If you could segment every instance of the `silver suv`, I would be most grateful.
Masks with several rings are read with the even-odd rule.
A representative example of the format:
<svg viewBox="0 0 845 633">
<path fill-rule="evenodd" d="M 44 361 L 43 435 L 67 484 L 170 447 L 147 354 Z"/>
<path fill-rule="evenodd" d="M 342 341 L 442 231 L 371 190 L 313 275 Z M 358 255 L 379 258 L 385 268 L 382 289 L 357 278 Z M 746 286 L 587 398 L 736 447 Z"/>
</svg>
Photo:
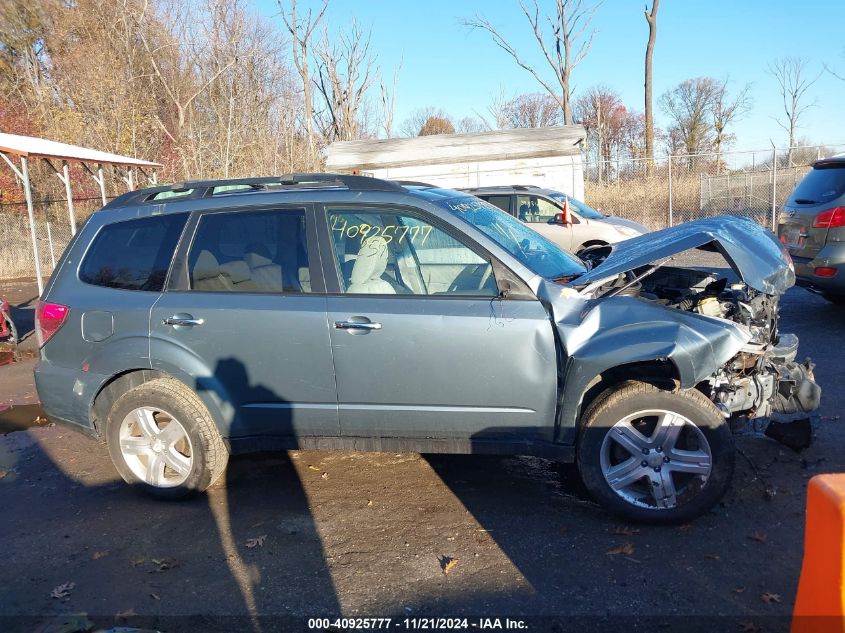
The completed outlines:
<svg viewBox="0 0 845 633">
<path fill-rule="evenodd" d="M 619 244 L 603 263 L 591 269 L 508 214 L 475 197 L 453 191 L 353 176 L 310 174 L 257 179 L 191 182 L 127 193 L 93 214 L 66 250 L 37 308 L 37 330 L 43 346 L 35 377 L 43 406 L 52 419 L 106 440 L 115 467 L 127 482 L 161 497 L 178 497 L 205 489 L 220 476 L 232 451 L 302 448 L 534 455 L 577 462 L 588 490 L 609 509 L 632 519 L 662 522 L 687 520 L 709 509 L 728 488 L 734 462 L 731 425 L 752 418 L 769 428 L 793 427 L 819 404 L 810 365 L 796 363 L 797 338 L 777 332 L 777 297 L 793 283 L 793 273 L 779 243 L 756 224 L 728 217 L 687 224 Z M 733 282 L 710 272 L 660 265 L 681 249 L 715 246 L 727 254 L 741 280 Z"/>
<path fill-rule="evenodd" d="M 605 246 L 649 232 L 646 227 L 631 220 L 605 215 L 582 202 L 555 190 L 526 185 L 496 186 L 464 190 L 490 203 L 529 225 L 536 231 L 565 250 L 580 255 L 585 249 L 596 246 Z"/>
</svg>

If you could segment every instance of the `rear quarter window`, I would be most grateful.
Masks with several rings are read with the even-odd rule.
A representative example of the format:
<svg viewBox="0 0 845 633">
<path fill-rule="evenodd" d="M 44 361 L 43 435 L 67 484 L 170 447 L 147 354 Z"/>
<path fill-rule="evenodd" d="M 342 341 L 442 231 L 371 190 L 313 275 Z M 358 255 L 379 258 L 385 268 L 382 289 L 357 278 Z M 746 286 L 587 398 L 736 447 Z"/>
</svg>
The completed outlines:
<svg viewBox="0 0 845 633">
<path fill-rule="evenodd" d="M 85 283 L 104 287 L 142 291 L 161 291 L 178 241 L 187 219 L 187 214 L 173 214 L 123 221 L 104 226 L 97 234 L 83 260 L 79 272 L 79 279 Z"/>
<path fill-rule="evenodd" d="M 845 164 L 841 165 L 830 165 L 812 168 L 798 185 L 791 196 L 790 203 L 795 204 L 822 204 L 831 202 L 845 194 Z"/>
</svg>

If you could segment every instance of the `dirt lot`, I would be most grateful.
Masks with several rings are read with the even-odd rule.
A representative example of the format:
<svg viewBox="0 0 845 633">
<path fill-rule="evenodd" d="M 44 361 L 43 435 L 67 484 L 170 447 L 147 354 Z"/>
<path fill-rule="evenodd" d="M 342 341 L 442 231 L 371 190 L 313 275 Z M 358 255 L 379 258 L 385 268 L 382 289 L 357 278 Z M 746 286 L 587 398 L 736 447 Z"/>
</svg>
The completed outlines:
<svg viewBox="0 0 845 633">
<path fill-rule="evenodd" d="M 793 288 L 782 301 L 782 329 L 800 335 L 803 354 L 813 356 L 824 395 L 816 444 L 800 455 L 767 440 L 741 438 L 734 485 L 720 506 L 689 526 L 654 528 L 621 524 L 588 500 L 570 469 L 541 459 L 300 452 L 233 458 L 225 478 L 206 494 L 186 502 L 166 503 L 141 497 L 117 479 L 105 447 L 63 428 L 39 425 L 0 436 L 0 539 L 4 550 L 0 576 L 0 630 L 30 632 L 60 616 L 84 612 L 97 627 L 148 626 L 165 632 L 306 630 L 304 617 L 394 617 L 394 623 L 422 615 L 455 616 L 526 618 L 530 630 L 627 630 L 787 631 L 800 569 L 806 480 L 815 473 L 845 470 L 845 439 L 839 421 L 844 373 L 840 342 L 845 332 L 845 312 L 803 290 Z M 0 369 L 0 403 L 31 404 L 30 360 Z M 32 287 L 0 286 L 16 304 L 32 296 Z M 20 427 L 8 410 L 0 415 L 6 432 Z M 31 324 L 31 307 L 15 310 L 20 322 Z M 31 420 L 38 414 L 32 409 L 13 409 Z"/>
</svg>

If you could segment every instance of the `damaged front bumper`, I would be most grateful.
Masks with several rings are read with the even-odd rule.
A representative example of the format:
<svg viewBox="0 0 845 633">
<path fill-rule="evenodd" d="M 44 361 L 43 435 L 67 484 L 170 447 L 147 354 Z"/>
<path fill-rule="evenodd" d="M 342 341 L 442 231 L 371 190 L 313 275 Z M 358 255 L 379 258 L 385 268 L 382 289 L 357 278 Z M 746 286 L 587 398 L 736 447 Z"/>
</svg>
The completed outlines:
<svg viewBox="0 0 845 633">
<path fill-rule="evenodd" d="M 816 416 L 814 412 L 820 407 L 821 389 L 815 381 L 812 362 L 809 358 L 797 363 L 798 338 L 791 334 L 784 334 L 779 337 L 778 343 L 767 350 L 761 363 L 762 368 L 717 389 L 715 393 L 717 406 L 730 421 L 734 433 L 765 435 L 795 450 L 801 450 L 808 447 L 812 440 L 812 429 Z M 743 352 L 733 362 L 742 362 Z"/>
</svg>

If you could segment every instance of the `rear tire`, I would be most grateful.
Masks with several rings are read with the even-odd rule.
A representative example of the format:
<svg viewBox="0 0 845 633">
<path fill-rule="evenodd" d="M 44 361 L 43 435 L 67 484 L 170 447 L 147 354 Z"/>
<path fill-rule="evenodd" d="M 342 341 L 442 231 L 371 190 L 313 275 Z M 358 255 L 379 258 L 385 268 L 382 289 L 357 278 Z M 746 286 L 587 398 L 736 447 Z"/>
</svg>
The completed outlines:
<svg viewBox="0 0 845 633">
<path fill-rule="evenodd" d="M 216 426 L 207 409 L 197 395 L 182 383 L 172 378 L 157 378 L 127 391 L 116 400 L 107 416 L 106 436 L 110 455 L 117 470 L 124 480 L 144 492 L 160 498 L 175 499 L 206 490 L 224 472 L 228 457 L 228 452 Z"/>
<path fill-rule="evenodd" d="M 688 521 L 711 509 L 723 496 L 730 484 L 734 468 L 735 454 L 732 435 L 726 422 L 714 405 L 696 389 L 670 393 L 647 383 L 628 382 L 599 396 L 585 413 L 577 451 L 577 464 L 584 483 L 593 498 L 610 511 L 628 520 L 656 524 L 676 523 Z"/>
</svg>

